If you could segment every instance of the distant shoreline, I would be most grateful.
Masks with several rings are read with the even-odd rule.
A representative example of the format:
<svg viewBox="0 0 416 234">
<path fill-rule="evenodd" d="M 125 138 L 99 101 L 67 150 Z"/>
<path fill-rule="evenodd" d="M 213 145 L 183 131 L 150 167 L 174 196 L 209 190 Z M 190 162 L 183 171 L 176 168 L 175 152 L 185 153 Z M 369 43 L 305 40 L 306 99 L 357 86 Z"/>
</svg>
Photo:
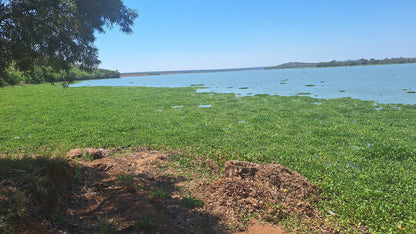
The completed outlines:
<svg viewBox="0 0 416 234">
<path fill-rule="evenodd" d="M 235 71 L 256 70 L 264 70 L 283 69 L 306 68 L 315 68 L 330 67 L 353 66 L 378 65 L 399 64 L 403 64 L 416 63 L 416 58 L 405 58 L 401 57 L 399 58 L 387 58 L 382 60 L 370 59 L 371 60 L 363 59 L 356 60 L 338 61 L 334 60 L 329 62 L 310 63 L 298 62 L 291 62 L 285 63 L 275 66 L 252 67 L 242 68 L 215 69 L 188 70 L 159 71 L 139 72 L 121 73 L 120 77 L 148 76 L 155 75 L 171 75 L 175 74 L 198 73 L 223 72 Z"/>
<path fill-rule="evenodd" d="M 121 77 L 144 76 L 159 75 L 170 75 L 177 74 L 196 73 L 200 73 L 221 72 L 237 71 L 254 70 L 261 70 L 269 68 L 271 66 L 266 66 L 262 67 L 258 67 L 238 68 L 218 69 L 211 69 L 191 70 L 183 70 L 163 71 L 157 71 L 143 72 L 139 72 L 121 73 L 120 76 Z"/>
<path fill-rule="evenodd" d="M 329 62 L 310 63 L 294 62 L 284 63 L 276 66 L 265 68 L 268 69 L 278 69 L 301 68 L 313 68 L 330 67 L 353 66 L 379 65 L 398 64 L 403 64 L 416 63 L 416 58 L 405 58 L 401 57 L 399 58 L 386 58 L 381 60 L 377 60 L 372 58 L 368 60 L 363 58 L 358 60 L 353 60 L 339 61 L 333 60 Z"/>
</svg>

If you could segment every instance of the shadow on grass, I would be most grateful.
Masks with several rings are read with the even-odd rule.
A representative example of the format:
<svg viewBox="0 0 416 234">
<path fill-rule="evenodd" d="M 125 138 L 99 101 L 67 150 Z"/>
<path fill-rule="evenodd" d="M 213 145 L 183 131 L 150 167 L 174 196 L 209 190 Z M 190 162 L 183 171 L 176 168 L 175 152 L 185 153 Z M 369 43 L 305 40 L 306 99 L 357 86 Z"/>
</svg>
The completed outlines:
<svg viewBox="0 0 416 234">
<path fill-rule="evenodd" d="M 32 232 L 47 233 L 61 231 L 72 233 L 215 233 L 226 232 L 226 228 L 219 223 L 219 218 L 198 209 L 204 204 L 198 198 L 178 196 L 180 188 L 176 185 L 186 179 L 176 175 L 160 175 L 150 172 L 126 174 L 123 167 L 120 171 L 113 170 L 107 165 L 99 163 L 89 166 L 63 159 L 53 159 L 45 157 L 17 157 L 1 156 L 0 161 L 0 232 Z M 117 167 L 116 163 L 110 167 Z"/>
<path fill-rule="evenodd" d="M 39 221 L 45 219 L 58 208 L 59 204 L 66 201 L 70 198 L 71 190 L 74 179 L 74 169 L 73 164 L 66 160 L 58 158 L 53 159 L 45 157 L 17 156 L 0 156 L 0 232 L 5 232 L 12 231 L 17 232 L 27 230 L 37 230 L 31 223 L 33 221 L 32 217 Z M 39 227 L 41 230 L 46 227 Z"/>
<path fill-rule="evenodd" d="M 81 189 L 77 189 L 76 200 L 67 210 L 73 215 L 65 217 L 66 222 L 61 224 L 61 230 L 79 233 L 85 232 L 126 233 L 214 233 L 225 232 L 225 228 L 218 223 L 218 218 L 210 214 L 197 210 L 198 204 L 201 200 L 195 199 L 194 206 L 183 205 L 184 198 L 176 195 L 180 189 L 176 184 L 185 180 L 184 177 L 172 175 L 159 175 L 149 172 L 117 175 L 117 170 L 109 169 L 108 165 L 97 164 L 92 167 L 86 167 L 82 168 L 85 180 Z"/>
</svg>

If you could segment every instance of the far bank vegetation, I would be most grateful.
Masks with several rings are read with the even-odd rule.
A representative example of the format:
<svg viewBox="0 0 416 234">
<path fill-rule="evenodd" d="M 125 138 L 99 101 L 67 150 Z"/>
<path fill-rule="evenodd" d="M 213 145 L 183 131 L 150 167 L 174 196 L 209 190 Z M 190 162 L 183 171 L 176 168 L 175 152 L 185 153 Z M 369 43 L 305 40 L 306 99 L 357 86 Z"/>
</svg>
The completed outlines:
<svg viewBox="0 0 416 234">
<path fill-rule="evenodd" d="M 0 87 L 9 85 L 26 84 L 38 84 L 46 82 L 61 82 L 71 80 L 71 81 L 84 80 L 96 79 L 115 78 L 120 78 L 120 72 L 112 70 L 102 69 L 98 69 L 84 70 L 76 66 L 72 66 L 69 72 L 63 71 L 57 71 L 50 67 L 36 66 L 32 71 L 28 72 L 24 72 L 20 71 L 14 67 L 11 67 L 8 71 L 9 79 L 5 80 L 0 79 Z"/>
<path fill-rule="evenodd" d="M 415 63 L 416 63 L 416 58 L 405 58 L 401 57 L 399 58 L 387 58 L 379 60 L 372 58 L 368 60 L 363 58 L 358 60 L 354 60 L 340 61 L 333 60 L 329 62 L 310 63 L 292 62 L 282 64 L 268 68 L 266 69 L 274 69 L 297 68 L 301 68 L 324 67 L 347 66 L 373 65 L 398 64 Z"/>
</svg>

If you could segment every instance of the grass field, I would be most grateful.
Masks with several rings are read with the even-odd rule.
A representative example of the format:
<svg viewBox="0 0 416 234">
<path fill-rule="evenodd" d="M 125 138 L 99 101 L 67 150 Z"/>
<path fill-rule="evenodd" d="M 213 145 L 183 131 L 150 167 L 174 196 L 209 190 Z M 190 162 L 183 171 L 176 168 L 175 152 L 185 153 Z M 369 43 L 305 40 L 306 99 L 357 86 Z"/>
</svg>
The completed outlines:
<svg viewBox="0 0 416 234">
<path fill-rule="evenodd" d="M 356 100 L 347 98 L 330 100 L 315 99 L 307 97 L 286 97 L 262 95 L 247 97 L 236 97 L 230 94 L 196 93 L 194 88 L 93 87 L 74 88 L 46 85 L 31 85 L 4 88 L 0 89 L 0 154 L 50 154 L 55 148 L 63 152 L 71 148 L 90 147 L 122 147 L 145 146 L 184 150 L 184 155 L 176 160 L 185 161 L 195 156 L 202 156 L 216 160 L 220 164 L 231 159 L 235 159 L 267 163 L 276 162 L 295 170 L 323 188 L 324 195 L 329 198 L 317 205 L 331 219 L 335 219 L 344 226 L 366 226 L 370 231 L 416 233 L 416 105 L 377 105 L 372 102 Z"/>
</svg>

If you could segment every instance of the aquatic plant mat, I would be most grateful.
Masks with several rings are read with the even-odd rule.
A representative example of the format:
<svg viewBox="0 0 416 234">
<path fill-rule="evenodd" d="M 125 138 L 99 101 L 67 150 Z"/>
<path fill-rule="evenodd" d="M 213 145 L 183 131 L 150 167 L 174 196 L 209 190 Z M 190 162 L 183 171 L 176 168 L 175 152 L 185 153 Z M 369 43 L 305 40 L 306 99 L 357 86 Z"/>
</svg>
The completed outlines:
<svg viewBox="0 0 416 234">
<path fill-rule="evenodd" d="M 3 216 L 9 215 L 8 231 L 29 232 L 36 230 L 40 232 L 99 233 L 113 233 L 117 232 L 128 233 L 228 233 L 242 231 L 250 231 L 253 226 L 260 227 L 266 224 L 266 232 L 283 233 L 282 227 L 276 226 L 281 221 L 290 217 L 296 219 L 303 225 L 302 229 L 318 233 L 343 230 L 334 223 L 324 221 L 320 211 L 313 205 L 322 199 L 319 187 L 311 183 L 301 175 L 279 164 L 260 164 L 238 161 L 227 161 L 222 177 L 218 167 L 211 160 L 195 159 L 198 169 L 192 170 L 182 167 L 172 158 L 181 156 L 177 153 L 156 151 L 143 148 L 127 149 L 77 149 L 69 151 L 67 155 L 71 160 L 66 162 L 61 159 L 50 160 L 46 166 L 35 165 L 35 169 L 43 167 L 44 171 L 33 174 L 33 178 L 44 183 L 21 179 L 26 177 L 18 174 L 3 176 L 0 202 Z M 24 170 L 21 164 L 12 164 L 10 170 L 12 174 Z M 23 160 L 46 163 L 44 158 L 22 157 Z M 263 223 L 253 225 L 252 220 Z"/>
<path fill-rule="evenodd" d="M 31 191 L 53 208 L 55 193 L 40 189 L 42 186 L 53 190 L 54 185 L 47 181 L 55 177 L 65 176 L 45 166 L 63 163 L 59 168 L 66 167 L 67 160 L 53 161 L 64 156 L 71 149 L 91 147 L 90 151 L 83 152 L 83 160 L 98 159 L 103 156 L 98 149 L 143 147 L 170 152 L 182 152 L 169 158 L 179 168 L 199 172 L 200 163 L 210 159 L 219 172 L 205 170 L 209 177 L 219 177 L 205 186 L 220 186 L 219 178 L 225 169 L 225 162 L 235 160 L 266 165 L 279 164 L 299 173 L 320 188 L 319 203 L 313 196 L 305 199 L 319 211 L 325 223 L 336 223 L 346 232 L 412 233 L 416 231 L 416 105 L 391 104 L 387 105 L 348 98 L 334 99 L 318 99 L 302 96 L 289 97 L 262 95 L 238 97 L 232 94 L 197 93 L 198 87 L 180 88 L 106 87 L 63 88 L 58 85 L 29 85 L 0 88 L 0 154 L 5 155 L 0 164 L 1 182 L 6 178 L 13 178 L 9 184 L 2 184 L 2 197 L 15 207 L 25 204 L 27 196 L 16 189 L 18 184 L 29 184 L 25 191 Z M 248 213 L 257 206 L 265 210 L 270 209 L 277 222 L 289 230 L 299 230 L 308 219 L 295 215 L 287 215 L 283 200 L 280 206 L 274 207 L 260 204 L 247 207 L 246 211 L 229 211 L 230 217 L 233 212 L 240 214 Z M 207 198 L 190 194 L 183 202 L 183 207 L 199 207 L 200 201 Z M 3 209 L 0 228 L 12 216 L 24 214 L 25 210 L 9 211 Z M 170 201 L 165 191 L 153 190 L 151 196 Z M 274 190 L 265 189 L 265 197 L 278 198 Z M 259 219 L 268 220 L 261 212 L 254 210 L 251 214 Z M 247 181 L 233 178 L 235 184 L 246 185 Z M 151 221 L 146 214 L 139 226 Z M 31 155 L 40 155 L 43 161 L 33 160 Z M 119 180 L 128 181 L 130 176 L 119 175 Z M 81 176 L 78 172 L 73 180 L 78 181 Z M 250 215 L 243 215 L 241 219 L 250 219 Z M 30 155 L 27 159 L 15 155 Z M 48 171 L 49 178 L 40 175 Z M 223 183 L 231 188 L 235 185 Z M 242 197 L 239 201 L 250 201 Z M 211 202 L 220 204 L 220 200 Z M 12 170 L 12 165 L 19 166 Z"/>
</svg>

